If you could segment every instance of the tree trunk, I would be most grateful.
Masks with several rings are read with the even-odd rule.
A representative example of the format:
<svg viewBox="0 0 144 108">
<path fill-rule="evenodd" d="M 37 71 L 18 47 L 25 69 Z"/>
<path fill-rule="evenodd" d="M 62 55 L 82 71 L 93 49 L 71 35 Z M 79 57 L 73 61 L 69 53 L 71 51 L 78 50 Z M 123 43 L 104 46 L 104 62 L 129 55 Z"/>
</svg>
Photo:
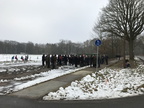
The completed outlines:
<svg viewBox="0 0 144 108">
<path fill-rule="evenodd" d="M 125 51 L 126 48 L 125 47 L 126 41 L 124 36 L 123 45 L 123 66 L 125 69 L 125 62 L 126 58 Z"/>
<path fill-rule="evenodd" d="M 129 45 L 129 54 L 130 60 L 134 60 L 134 41 L 131 39 L 130 38 Z"/>
</svg>

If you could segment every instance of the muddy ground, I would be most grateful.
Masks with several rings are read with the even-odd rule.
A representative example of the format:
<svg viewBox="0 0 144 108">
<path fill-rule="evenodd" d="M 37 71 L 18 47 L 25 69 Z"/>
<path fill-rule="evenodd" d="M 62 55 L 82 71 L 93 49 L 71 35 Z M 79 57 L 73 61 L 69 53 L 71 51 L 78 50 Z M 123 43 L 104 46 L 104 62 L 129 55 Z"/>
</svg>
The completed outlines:
<svg viewBox="0 0 144 108">
<path fill-rule="evenodd" d="M 32 65 L 33 66 L 20 66 L 10 67 L 10 69 L 15 69 L 13 71 L 9 71 L 9 68 L 8 67 L 4 68 L 1 68 L 7 71 L 1 72 L 0 73 L 0 79 L 6 80 L 4 79 L 8 80 L 12 79 L 17 78 L 28 76 L 35 74 L 39 74 L 37 73 L 48 71 L 49 69 L 45 67 Z"/>
</svg>

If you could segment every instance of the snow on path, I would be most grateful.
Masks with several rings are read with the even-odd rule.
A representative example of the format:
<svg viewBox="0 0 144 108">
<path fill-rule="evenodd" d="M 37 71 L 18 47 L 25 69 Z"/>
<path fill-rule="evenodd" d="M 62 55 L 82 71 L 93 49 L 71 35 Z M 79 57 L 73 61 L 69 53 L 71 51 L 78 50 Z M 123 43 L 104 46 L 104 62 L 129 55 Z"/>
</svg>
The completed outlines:
<svg viewBox="0 0 144 108">
<path fill-rule="evenodd" d="M 81 80 L 72 82 L 70 86 L 66 87 L 67 88 L 60 87 L 58 91 L 54 92 L 51 92 L 47 95 L 42 98 L 45 100 L 59 100 L 63 99 L 68 100 L 85 100 L 102 99 L 117 98 L 121 97 L 132 96 L 137 95 L 144 94 L 144 65 L 142 65 L 137 68 L 138 69 L 124 69 L 118 70 L 106 69 L 108 68 L 103 69 L 97 73 L 96 74 L 88 75 Z"/>
<path fill-rule="evenodd" d="M 7 87 L 6 85 L 5 89 L 2 85 L 0 88 L 0 91 L 3 91 L 3 88 L 5 93 L 0 94 L 2 95 L 16 91 L 18 91 L 31 86 L 47 81 L 51 79 L 55 79 L 54 78 L 62 76 L 70 73 L 75 72 L 79 70 L 84 69 L 90 66 L 81 67 L 79 68 L 75 68 L 74 66 L 63 66 L 58 69 L 54 69 L 46 72 L 42 72 L 39 74 L 37 74 L 29 76 L 18 78 L 14 78 L 13 82 L 12 80 L 13 84 L 12 85 Z M 21 81 L 21 80 L 29 78 L 33 78 L 35 77 L 39 77 L 26 82 Z M 1 82 L 4 82 L 2 79 Z M 9 82 L 7 81 L 9 80 L 5 81 L 5 82 Z"/>
</svg>

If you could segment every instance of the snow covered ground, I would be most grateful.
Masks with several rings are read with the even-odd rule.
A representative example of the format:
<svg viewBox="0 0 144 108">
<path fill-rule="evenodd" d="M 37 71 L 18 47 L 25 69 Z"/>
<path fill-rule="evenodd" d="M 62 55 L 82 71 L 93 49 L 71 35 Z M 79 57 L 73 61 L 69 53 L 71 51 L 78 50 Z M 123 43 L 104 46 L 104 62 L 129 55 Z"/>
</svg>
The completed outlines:
<svg viewBox="0 0 144 108">
<path fill-rule="evenodd" d="M 25 56 L 27 56 L 26 54 L 0 54 L 0 62 L 5 62 L 12 61 L 12 57 L 15 56 L 13 57 L 17 56 L 19 61 L 21 61 L 21 57 L 22 55 L 25 59 Z M 28 58 L 29 60 L 36 61 L 41 61 L 42 55 L 28 55 Z M 16 61 L 15 59 L 14 61 Z"/>
<path fill-rule="evenodd" d="M 144 94 L 144 65 L 140 65 L 137 69 L 127 69 L 115 70 L 107 68 L 103 69 L 96 73 L 91 74 L 93 75 L 88 75 L 83 78 L 79 81 L 75 81 L 71 83 L 71 85 L 65 88 L 61 87 L 60 87 L 58 91 L 54 92 L 51 92 L 47 95 L 42 98 L 45 100 L 85 100 L 102 99 L 117 98 L 121 97 L 132 96 L 137 95 Z"/>
<path fill-rule="evenodd" d="M 12 92 L 18 91 L 31 86 L 47 81 L 55 78 L 61 76 L 77 71 L 88 67 L 86 66 L 87 67 L 76 68 L 73 66 L 63 66 L 58 69 L 51 70 L 46 72 L 42 72 L 38 74 L 31 75 L 18 78 L 17 77 L 11 80 L 6 80 L 0 79 L 0 83 L 9 83 L 5 86 L 0 86 L 0 95 L 4 95 Z"/>
<path fill-rule="evenodd" d="M 61 100 L 59 99 L 73 100 L 88 99 L 86 100 L 99 99 L 118 98 L 120 97 L 131 96 L 135 95 L 144 94 L 144 65 L 140 65 L 137 69 L 117 69 L 113 70 L 108 68 L 103 69 L 96 73 L 91 74 L 86 76 L 79 81 L 75 81 L 71 83 L 71 85 L 65 88 L 61 87 L 60 87 L 58 91 L 49 93 L 45 96 L 42 98 L 45 100 Z M 16 77 L 12 79 L 0 79 L 0 95 L 5 95 L 5 94 L 20 90 L 34 85 L 60 76 L 82 69 L 83 68 L 76 68 L 73 66 L 63 66 L 58 69 L 46 71 L 47 72 L 41 72 L 38 74 L 34 74 L 22 77 Z M 18 71 L 15 67 L 20 66 L 33 66 L 38 65 L 36 66 L 41 66 L 41 56 L 43 55 L 29 55 L 29 62 L 23 63 L 20 59 L 21 55 L 17 55 L 19 59 L 19 61 L 11 61 L 11 57 L 14 55 L 0 55 L 0 74 L 6 72 L 5 68 L 8 68 L 8 72 L 12 73 Z M 22 69 L 25 70 L 25 68 Z M 85 68 L 87 67 L 82 67 Z"/>
<path fill-rule="evenodd" d="M 0 95 L 4 95 L 13 92 L 18 91 L 31 86 L 38 84 L 42 82 L 49 81 L 47 80 L 53 79 L 57 77 L 71 73 L 82 69 L 86 68 L 87 66 L 86 67 L 76 68 L 73 66 L 61 66 L 63 67 L 59 67 L 59 69 L 55 69 L 44 72 L 40 72 L 39 74 L 34 74 L 18 78 L 16 77 L 13 79 L 0 79 Z M 21 60 L 17 61 L 11 61 L 11 57 L 14 55 L 0 55 L 1 60 L 0 67 L 0 72 L 2 73 L 6 72 L 7 69 L 9 74 L 10 75 L 18 71 L 19 71 L 18 66 L 33 66 L 38 65 L 36 66 L 41 66 L 41 56 L 43 55 L 29 55 L 30 58 L 28 62 L 22 62 Z M 17 55 L 19 59 L 22 55 Z M 23 67 L 23 70 L 25 70 L 25 67 Z"/>
<path fill-rule="evenodd" d="M 28 55 L 28 60 L 28 62 L 25 62 L 21 60 L 21 56 L 23 56 L 25 59 L 25 55 L 26 57 L 27 55 L 21 54 L 0 54 L 0 65 L 1 69 L 0 67 L 0 72 L 6 71 L 5 68 L 12 68 L 8 71 L 15 71 L 13 70 L 15 69 L 10 67 L 22 66 L 37 65 L 41 65 L 41 60 L 42 56 L 41 58 L 42 55 Z M 12 59 L 13 55 L 14 57 L 17 56 L 18 60 L 14 59 L 13 61 Z"/>
</svg>

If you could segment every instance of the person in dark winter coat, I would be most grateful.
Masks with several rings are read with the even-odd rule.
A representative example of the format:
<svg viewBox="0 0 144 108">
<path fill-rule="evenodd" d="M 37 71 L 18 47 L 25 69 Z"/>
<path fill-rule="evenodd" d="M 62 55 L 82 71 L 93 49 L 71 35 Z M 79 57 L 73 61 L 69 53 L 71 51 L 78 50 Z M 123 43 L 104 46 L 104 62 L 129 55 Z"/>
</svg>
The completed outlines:
<svg viewBox="0 0 144 108">
<path fill-rule="evenodd" d="M 92 64 L 93 62 L 93 67 L 96 67 L 96 56 L 93 56 L 93 57 L 92 61 L 93 59 Z"/>
<path fill-rule="evenodd" d="M 77 54 L 74 59 L 75 67 L 77 67 L 78 63 L 78 59 Z"/>
<path fill-rule="evenodd" d="M 56 55 L 52 55 L 51 60 L 52 65 L 52 69 L 55 69 L 56 67 Z"/>
<path fill-rule="evenodd" d="M 129 60 L 126 59 L 125 62 L 125 67 L 123 68 L 129 68 L 130 67 L 130 63 Z"/>
<path fill-rule="evenodd" d="M 50 68 L 50 57 L 49 53 L 46 57 L 46 64 L 47 68 Z"/>
<path fill-rule="evenodd" d="M 60 55 L 58 55 L 58 65 L 61 66 L 62 64 L 62 56 Z"/>
<path fill-rule="evenodd" d="M 45 64 L 45 54 L 43 54 L 42 57 L 42 66 L 46 65 Z"/>
<path fill-rule="evenodd" d="M 64 57 L 64 65 L 68 65 L 67 64 L 68 59 L 66 55 Z"/>
<path fill-rule="evenodd" d="M 98 68 L 100 68 L 101 60 L 100 56 L 98 56 Z"/>
<path fill-rule="evenodd" d="M 90 68 L 93 64 L 93 56 L 91 54 L 90 58 L 89 63 L 90 61 Z"/>
<path fill-rule="evenodd" d="M 101 59 L 101 64 L 104 64 L 104 56 L 102 54 Z"/>
<path fill-rule="evenodd" d="M 12 56 L 12 63 L 14 60 L 14 56 Z"/>
<path fill-rule="evenodd" d="M 105 55 L 105 60 L 107 66 L 108 64 L 108 57 L 109 56 Z"/>
<path fill-rule="evenodd" d="M 16 54 L 15 58 L 17 62 L 18 60 L 18 58 Z"/>
<path fill-rule="evenodd" d="M 80 57 L 80 65 L 81 67 L 84 66 L 84 56 L 82 54 Z"/>
</svg>

